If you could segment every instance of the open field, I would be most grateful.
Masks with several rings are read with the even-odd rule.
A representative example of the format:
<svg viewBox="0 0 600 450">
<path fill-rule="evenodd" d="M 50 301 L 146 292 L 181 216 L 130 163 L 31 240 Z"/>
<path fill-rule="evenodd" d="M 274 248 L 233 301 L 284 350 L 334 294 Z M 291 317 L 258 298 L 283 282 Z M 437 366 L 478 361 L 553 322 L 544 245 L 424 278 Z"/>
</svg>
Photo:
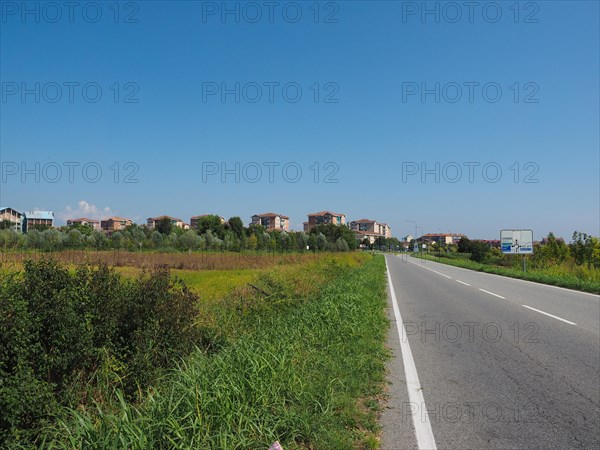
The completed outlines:
<svg viewBox="0 0 600 450">
<path fill-rule="evenodd" d="M 67 250 L 56 252 L 0 252 L 0 263 L 5 265 L 18 264 L 28 260 L 38 261 L 44 259 L 53 259 L 68 264 L 82 264 L 86 263 L 99 264 L 106 264 L 112 267 L 134 267 L 151 269 L 157 266 L 164 266 L 174 269 L 203 270 L 213 270 L 252 269 L 272 267 L 278 265 L 286 265 L 319 259 L 325 257 L 328 253 L 275 253 L 248 251 L 244 252 L 192 252 L 188 253 L 158 252 L 102 251 L 76 250 Z"/>
<path fill-rule="evenodd" d="M 0 406 L 5 414 L 0 423 L 0 444 L 4 447 L 36 446 L 43 448 L 104 448 L 117 446 L 131 448 L 265 448 L 278 439 L 286 449 L 377 448 L 379 427 L 377 421 L 383 387 L 387 321 L 386 316 L 385 265 L 382 257 L 354 253 L 289 258 L 268 264 L 267 257 L 237 260 L 236 264 L 258 263 L 255 269 L 146 271 L 132 265 L 108 270 L 91 266 L 57 265 L 51 262 L 25 263 L 23 270 L 0 270 Z"/>
</svg>

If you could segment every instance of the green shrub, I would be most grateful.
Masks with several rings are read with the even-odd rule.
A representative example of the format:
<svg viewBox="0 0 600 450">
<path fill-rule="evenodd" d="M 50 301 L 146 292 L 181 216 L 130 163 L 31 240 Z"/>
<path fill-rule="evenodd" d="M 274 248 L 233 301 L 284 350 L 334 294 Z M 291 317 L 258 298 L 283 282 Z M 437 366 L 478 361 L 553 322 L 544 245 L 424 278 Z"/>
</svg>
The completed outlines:
<svg viewBox="0 0 600 450">
<path fill-rule="evenodd" d="M 31 444 L 45 422 L 60 413 L 59 405 L 84 405 L 102 395 L 93 381 L 102 378 L 100 371 L 108 368 L 118 376 L 111 378 L 129 397 L 134 395 L 159 375 L 161 369 L 168 367 L 197 346 L 210 347 L 211 334 L 193 326 L 197 313 L 198 297 L 189 291 L 181 281 L 171 280 L 168 269 L 157 269 L 134 280 L 124 279 L 106 267 L 81 266 L 73 273 L 55 261 L 45 260 L 38 262 L 25 262 L 23 273 L 4 275 L 0 280 L 0 412 L 0 448 L 14 443 Z"/>
</svg>

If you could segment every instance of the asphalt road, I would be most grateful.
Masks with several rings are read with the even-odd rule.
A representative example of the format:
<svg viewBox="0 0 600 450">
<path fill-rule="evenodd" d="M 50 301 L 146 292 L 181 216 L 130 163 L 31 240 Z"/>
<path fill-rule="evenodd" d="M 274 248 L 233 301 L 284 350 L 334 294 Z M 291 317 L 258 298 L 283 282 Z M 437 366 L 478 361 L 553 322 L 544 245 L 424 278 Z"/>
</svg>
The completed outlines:
<svg viewBox="0 0 600 450">
<path fill-rule="evenodd" d="M 455 449 L 561 448 L 600 448 L 600 300 L 598 296 L 468 270 L 408 257 L 387 256 L 388 272 L 392 285 L 389 289 L 391 327 L 388 341 L 394 355 L 389 364 L 389 403 L 382 416 L 382 449 L 426 448 Z"/>
</svg>

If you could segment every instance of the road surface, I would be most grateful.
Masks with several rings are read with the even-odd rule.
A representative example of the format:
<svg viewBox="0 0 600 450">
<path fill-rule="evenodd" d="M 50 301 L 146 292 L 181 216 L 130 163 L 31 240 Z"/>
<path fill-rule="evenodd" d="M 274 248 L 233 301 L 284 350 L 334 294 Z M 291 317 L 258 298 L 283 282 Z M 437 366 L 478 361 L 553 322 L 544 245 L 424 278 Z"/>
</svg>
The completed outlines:
<svg viewBox="0 0 600 450">
<path fill-rule="evenodd" d="M 410 448 L 467 449 L 550 448 L 600 448 L 600 300 L 599 296 L 453 267 L 430 261 L 387 255 L 391 328 L 389 342 L 394 356 L 389 363 L 389 403 L 382 416 L 382 448 L 386 450 Z"/>
</svg>

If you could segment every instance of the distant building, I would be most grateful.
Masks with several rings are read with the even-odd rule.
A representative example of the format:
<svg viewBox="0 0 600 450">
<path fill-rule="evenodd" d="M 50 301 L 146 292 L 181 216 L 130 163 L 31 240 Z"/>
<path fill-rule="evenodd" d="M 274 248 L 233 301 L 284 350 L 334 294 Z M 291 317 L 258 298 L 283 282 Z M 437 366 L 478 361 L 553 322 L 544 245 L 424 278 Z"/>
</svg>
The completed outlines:
<svg viewBox="0 0 600 450">
<path fill-rule="evenodd" d="M 159 217 L 151 218 L 147 218 L 147 226 L 151 229 L 155 229 L 157 222 L 158 222 L 166 218 L 170 219 L 172 225 L 179 228 L 185 229 L 189 229 L 191 225 L 184 223 L 181 219 L 168 216 L 164 215 Z"/>
<path fill-rule="evenodd" d="M 431 243 L 435 243 L 443 245 L 454 244 L 458 244 L 461 238 L 466 237 L 464 234 L 441 233 L 437 234 L 429 233 L 422 236 L 418 239 L 421 242 Z"/>
<path fill-rule="evenodd" d="M 191 217 L 190 222 L 190 228 L 197 230 L 199 229 L 198 223 L 202 218 L 210 216 L 210 214 L 202 214 L 204 215 L 199 215 Z M 217 216 L 220 218 L 222 225 L 226 222 L 225 218 L 221 216 Z"/>
<path fill-rule="evenodd" d="M 367 239 L 372 245 L 378 237 L 390 238 L 392 237 L 391 228 L 386 223 L 380 223 L 375 220 L 363 219 L 350 222 L 350 229 L 354 231 L 356 238 L 360 241 Z"/>
<path fill-rule="evenodd" d="M 100 229 L 100 221 L 86 218 L 79 218 L 77 219 L 71 219 L 67 220 L 67 226 L 76 226 L 74 225 L 88 226 L 92 228 L 94 230 L 99 231 Z"/>
<path fill-rule="evenodd" d="M 264 227 L 268 230 L 278 230 L 289 231 L 289 217 L 279 214 L 268 212 L 270 213 L 258 214 L 252 216 L 252 220 L 251 225 L 260 225 Z"/>
<path fill-rule="evenodd" d="M 12 208 L 8 207 L 0 207 L 0 221 L 9 221 L 12 223 L 11 228 L 16 231 L 21 232 L 23 231 L 23 227 L 24 215 L 20 212 Z"/>
<path fill-rule="evenodd" d="M 402 242 L 404 242 L 408 243 L 414 240 L 414 238 L 413 236 L 409 234 L 401 239 Z"/>
<path fill-rule="evenodd" d="M 134 223 L 131 219 L 116 217 L 111 217 L 101 221 L 100 226 L 103 231 L 110 232 L 108 233 L 122 230 L 128 226 L 130 226 Z"/>
<path fill-rule="evenodd" d="M 323 224 L 327 224 L 331 223 L 337 225 L 346 225 L 346 215 L 329 211 L 322 211 L 316 213 L 308 214 L 308 221 L 304 223 L 304 232 L 308 232 L 317 226 Z"/>
<path fill-rule="evenodd" d="M 25 218 L 23 226 L 23 231 L 26 232 L 31 229 L 37 226 L 43 226 L 52 227 L 54 219 L 54 213 L 51 211 L 32 211 L 24 213 Z"/>
</svg>

